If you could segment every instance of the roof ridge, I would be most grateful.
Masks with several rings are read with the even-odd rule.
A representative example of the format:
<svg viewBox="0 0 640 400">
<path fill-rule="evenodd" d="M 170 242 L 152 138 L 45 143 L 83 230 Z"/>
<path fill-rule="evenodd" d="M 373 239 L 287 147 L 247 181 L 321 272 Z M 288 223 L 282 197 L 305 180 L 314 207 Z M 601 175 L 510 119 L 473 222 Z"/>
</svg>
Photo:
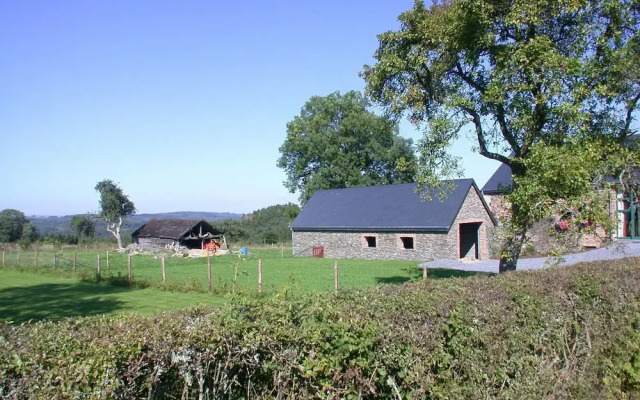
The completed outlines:
<svg viewBox="0 0 640 400">
<path fill-rule="evenodd" d="M 416 185 L 419 183 L 414 181 L 414 182 L 397 183 L 385 184 L 369 185 L 361 186 L 356 186 L 341 188 L 320 189 L 313 193 L 320 192 L 333 191 L 340 190 L 345 190 L 354 189 L 352 190 L 361 189 L 373 188 L 386 187 L 395 187 L 405 185 Z M 457 178 L 455 179 L 445 179 L 438 181 L 444 183 L 453 182 L 474 181 L 474 178 Z"/>
</svg>

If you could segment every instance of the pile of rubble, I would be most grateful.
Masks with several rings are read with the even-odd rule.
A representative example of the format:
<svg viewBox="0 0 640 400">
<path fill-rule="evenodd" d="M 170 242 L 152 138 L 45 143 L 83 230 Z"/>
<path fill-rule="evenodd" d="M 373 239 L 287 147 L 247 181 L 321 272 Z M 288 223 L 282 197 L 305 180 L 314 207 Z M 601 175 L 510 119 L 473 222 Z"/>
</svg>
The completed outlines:
<svg viewBox="0 0 640 400">
<path fill-rule="evenodd" d="M 142 254 L 143 255 L 150 255 L 155 257 L 153 258 L 168 257 L 185 257 L 189 256 L 190 250 L 183 246 L 168 246 L 164 249 L 147 249 L 143 248 L 136 244 L 129 244 L 124 250 L 125 253 L 132 255 Z"/>
<path fill-rule="evenodd" d="M 131 244 L 124 248 L 122 252 L 132 255 L 141 254 L 154 256 L 154 258 L 167 257 L 189 257 L 193 258 L 226 254 L 230 254 L 229 250 L 223 250 L 211 251 L 196 249 L 188 249 L 187 247 L 174 243 L 175 244 L 168 245 L 163 249 L 145 249 L 136 244 Z"/>
</svg>

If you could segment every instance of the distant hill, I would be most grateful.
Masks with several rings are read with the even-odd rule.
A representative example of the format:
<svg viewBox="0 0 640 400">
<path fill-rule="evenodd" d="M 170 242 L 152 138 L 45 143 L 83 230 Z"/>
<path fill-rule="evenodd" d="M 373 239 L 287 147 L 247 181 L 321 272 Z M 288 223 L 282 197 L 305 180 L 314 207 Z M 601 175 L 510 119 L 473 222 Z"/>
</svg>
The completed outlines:
<svg viewBox="0 0 640 400">
<path fill-rule="evenodd" d="M 152 219 L 169 219 L 173 218 L 180 219 L 204 219 L 205 221 L 212 222 L 228 219 L 241 219 L 243 214 L 223 212 L 178 211 L 178 212 L 147 214 L 136 214 L 126 218 L 121 229 L 123 236 L 131 233 Z M 73 231 L 70 226 L 70 221 L 74 215 L 68 215 L 66 216 L 26 216 L 30 221 L 36 225 L 37 229 L 40 234 L 72 234 Z M 106 230 L 104 222 L 98 221 L 96 228 L 96 236 L 106 236 L 111 235 Z"/>
</svg>

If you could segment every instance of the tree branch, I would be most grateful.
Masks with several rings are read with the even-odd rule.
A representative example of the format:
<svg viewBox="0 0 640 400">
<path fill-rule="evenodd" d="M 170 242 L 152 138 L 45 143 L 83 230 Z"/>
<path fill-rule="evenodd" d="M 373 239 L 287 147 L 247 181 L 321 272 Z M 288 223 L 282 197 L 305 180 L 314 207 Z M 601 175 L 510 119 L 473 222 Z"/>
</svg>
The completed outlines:
<svg viewBox="0 0 640 400">
<path fill-rule="evenodd" d="M 495 153 L 488 151 L 485 139 L 480 116 L 474 109 L 467 107 L 462 107 L 462 109 L 470 115 L 475 126 L 477 138 L 481 155 L 488 158 L 496 160 L 508 165 L 511 165 L 511 161 L 509 158 L 497 153 Z"/>
<path fill-rule="evenodd" d="M 456 64 L 456 70 L 451 71 L 458 76 L 465 82 L 482 94 L 484 94 L 486 90 L 486 87 L 473 80 L 473 79 L 463 72 L 462 67 L 458 61 Z"/>
<path fill-rule="evenodd" d="M 501 105 L 497 105 L 496 108 L 495 116 L 498 123 L 503 137 L 509 144 L 514 152 L 516 156 L 521 156 L 521 149 L 515 138 L 508 128 L 506 120 L 504 107 Z"/>
<path fill-rule="evenodd" d="M 521 149 L 515 138 L 509 130 L 506 120 L 504 107 L 501 105 L 497 105 L 494 115 L 498 123 L 503 137 L 509 144 L 516 155 L 520 155 Z M 468 75 L 463 72 L 462 67 L 458 61 L 456 64 L 456 70 L 451 71 L 465 82 L 482 94 L 486 91 L 486 88 L 472 79 Z M 478 115 L 475 110 L 465 109 L 466 112 L 473 111 L 470 114 L 474 120 L 475 125 L 475 119 L 474 114 Z M 496 158 L 485 155 L 486 157 L 495 159 L 507 163 L 507 161 L 503 161 L 499 158 Z M 497 156 L 502 157 L 507 160 L 509 159 L 498 154 L 486 152 L 489 154 L 493 154 Z M 481 125 L 476 124 L 476 131 L 479 125 L 481 131 Z"/>
<path fill-rule="evenodd" d="M 632 114 L 637 104 L 640 99 L 640 91 L 631 102 L 628 107 L 625 122 L 625 126 L 623 132 L 623 137 L 625 138 L 630 135 L 629 129 L 633 118 Z"/>
<path fill-rule="evenodd" d="M 522 153 L 525 153 L 533 141 L 533 138 L 541 136 L 542 130 L 546 122 L 547 110 L 546 103 L 537 100 L 542 92 L 542 84 L 539 82 L 533 83 L 530 76 L 526 76 L 527 80 L 531 87 L 531 93 L 534 99 L 536 100 L 534 106 L 534 118 L 537 132 L 533 132 L 525 133 L 521 149 Z"/>
</svg>

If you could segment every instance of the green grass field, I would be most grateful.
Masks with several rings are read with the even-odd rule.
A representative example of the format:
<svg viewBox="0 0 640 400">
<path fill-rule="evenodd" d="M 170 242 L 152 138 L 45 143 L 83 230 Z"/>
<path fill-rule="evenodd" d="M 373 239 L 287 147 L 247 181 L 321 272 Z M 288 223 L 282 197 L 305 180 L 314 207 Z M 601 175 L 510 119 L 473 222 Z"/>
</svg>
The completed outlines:
<svg viewBox="0 0 640 400">
<path fill-rule="evenodd" d="M 24 322 L 29 320 L 52 319 L 82 315 L 117 314 L 134 312 L 145 313 L 182 308 L 199 304 L 218 306 L 226 301 L 225 295 L 234 292 L 244 295 L 256 295 L 258 291 L 258 261 L 262 259 L 264 295 L 280 292 L 298 293 L 334 290 L 334 263 L 338 261 L 340 289 L 387 284 L 397 284 L 422 279 L 422 270 L 417 267 L 417 261 L 399 261 L 296 258 L 289 253 L 282 254 L 280 250 L 254 250 L 250 256 L 242 257 L 233 255 L 212 257 L 212 293 L 207 293 L 207 258 L 165 258 L 166 283 L 162 283 L 162 260 L 146 255 L 132 255 L 132 276 L 137 285 L 108 284 L 110 279 L 116 283 L 127 282 L 127 255 L 109 251 L 109 267 L 107 268 L 106 251 L 79 251 L 75 253 L 76 273 L 72 271 L 73 252 L 57 252 L 54 271 L 54 252 L 38 252 L 37 265 L 35 252 L 20 252 L 19 261 L 17 252 L 4 252 L 4 268 L 0 270 L 0 321 Z M 471 276 L 477 273 L 442 269 L 430 269 L 429 279 Z M 95 283 L 98 253 L 101 258 L 101 283 Z M 14 267 L 29 267 L 25 271 Z"/>
<path fill-rule="evenodd" d="M 0 273 L 0 322 L 11 321 L 18 323 L 34 320 L 50 319 L 55 320 L 66 317 L 97 315 L 102 314 L 119 314 L 135 312 L 145 314 L 205 304 L 216 307 L 224 303 L 224 297 L 201 293 L 174 293 L 151 288 L 141 289 L 132 289 L 124 287 L 83 282 L 77 279 L 37 273 L 3 269 Z"/>
<path fill-rule="evenodd" d="M 212 292 L 220 294 L 228 293 L 237 290 L 257 292 L 258 278 L 258 260 L 262 260 L 263 293 L 267 293 L 281 290 L 286 287 L 289 291 L 300 292 L 334 290 L 334 262 L 338 262 L 340 288 L 371 286 L 380 284 L 399 283 L 422 279 L 422 270 L 417 267 L 418 261 L 406 261 L 304 258 L 293 257 L 290 251 L 282 253 L 280 249 L 251 249 L 251 255 L 244 257 L 232 255 L 211 257 L 212 273 Z M 162 285 L 162 264 L 160 259 L 145 255 L 133 255 L 132 259 L 132 280 L 154 286 L 163 286 L 174 291 L 193 291 L 206 292 L 207 284 L 207 258 L 181 258 L 169 257 L 165 258 L 166 284 Z M 127 278 L 127 254 L 109 252 L 109 265 L 107 269 L 106 251 L 88 251 L 76 252 L 77 271 L 92 274 L 96 271 L 97 258 L 100 254 L 101 273 L 103 277 Z M 5 252 L 5 265 L 35 266 L 35 251 L 23 252 L 18 263 L 18 254 Z M 474 273 L 441 269 L 434 269 L 429 271 L 430 278 L 441 278 L 473 275 Z M 57 269 L 71 271 L 74 252 L 57 253 Z M 53 270 L 53 252 L 38 252 L 38 268 Z"/>
</svg>

